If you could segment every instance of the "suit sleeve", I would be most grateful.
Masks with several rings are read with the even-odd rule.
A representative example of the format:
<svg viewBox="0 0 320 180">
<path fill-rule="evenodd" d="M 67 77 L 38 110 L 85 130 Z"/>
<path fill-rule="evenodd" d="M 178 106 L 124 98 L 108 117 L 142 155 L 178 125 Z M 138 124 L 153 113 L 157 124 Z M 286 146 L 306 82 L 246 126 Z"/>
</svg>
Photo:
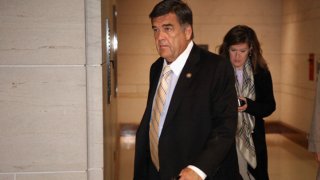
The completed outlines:
<svg viewBox="0 0 320 180">
<path fill-rule="evenodd" d="M 246 112 L 254 116 L 261 117 L 261 118 L 269 116 L 275 110 L 276 106 L 275 100 L 274 98 L 272 80 L 271 75 L 269 71 L 261 71 L 260 74 L 255 77 L 256 101 L 247 98 L 247 102 L 248 106 L 245 112 Z"/>
<path fill-rule="evenodd" d="M 199 168 L 203 171 L 208 175 L 214 175 L 219 169 L 224 160 L 225 160 L 230 152 L 232 147 L 234 147 L 236 129 L 237 125 L 237 102 L 236 104 L 237 97 L 235 89 L 235 78 L 233 69 L 229 61 L 222 59 L 218 59 L 220 60 L 213 72 L 212 76 L 214 77 L 212 82 L 210 96 L 210 108 L 211 114 L 212 128 L 211 133 L 206 144 L 206 146 L 194 165 Z"/>
<path fill-rule="evenodd" d="M 161 63 L 162 62 L 158 61 L 152 65 L 150 69 L 149 80 L 149 87 L 147 103 L 142 119 L 136 133 L 136 144 L 135 148 L 134 169 L 134 180 L 137 180 L 148 179 L 149 164 L 151 157 L 150 159 L 149 146 L 149 123 L 152 104 L 154 87 L 157 82 L 157 74 L 159 74 L 158 66 L 161 66 Z"/>
</svg>

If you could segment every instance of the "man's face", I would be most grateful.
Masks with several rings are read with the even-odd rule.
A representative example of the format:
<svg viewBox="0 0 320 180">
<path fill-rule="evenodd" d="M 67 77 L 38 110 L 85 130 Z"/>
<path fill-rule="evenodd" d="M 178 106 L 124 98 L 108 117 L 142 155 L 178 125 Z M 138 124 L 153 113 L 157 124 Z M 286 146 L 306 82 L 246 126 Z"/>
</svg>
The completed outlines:
<svg viewBox="0 0 320 180">
<path fill-rule="evenodd" d="M 186 48 L 191 39 L 192 31 L 192 29 L 190 25 L 186 25 L 182 26 L 179 24 L 177 16 L 173 13 L 168 13 L 168 14 L 161 16 L 152 19 L 152 28 L 154 32 L 154 35 L 156 47 L 158 52 L 161 57 L 165 58 L 168 62 L 169 63 L 173 62 Z"/>
</svg>

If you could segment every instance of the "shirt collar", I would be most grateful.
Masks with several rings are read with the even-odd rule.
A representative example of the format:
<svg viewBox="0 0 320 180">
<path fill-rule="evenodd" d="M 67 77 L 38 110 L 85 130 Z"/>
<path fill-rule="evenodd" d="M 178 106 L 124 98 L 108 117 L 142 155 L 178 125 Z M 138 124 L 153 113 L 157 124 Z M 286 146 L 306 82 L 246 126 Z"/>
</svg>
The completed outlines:
<svg viewBox="0 0 320 180">
<path fill-rule="evenodd" d="M 194 44 L 193 41 L 190 41 L 187 47 L 178 57 L 178 58 L 169 65 L 171 69 L 176 76 L 179 76 L 188 58 Z M 166 61 L 164 61 L 163 67 L 166 67 L 164 66 L 168 65 Z"/>
</svg>

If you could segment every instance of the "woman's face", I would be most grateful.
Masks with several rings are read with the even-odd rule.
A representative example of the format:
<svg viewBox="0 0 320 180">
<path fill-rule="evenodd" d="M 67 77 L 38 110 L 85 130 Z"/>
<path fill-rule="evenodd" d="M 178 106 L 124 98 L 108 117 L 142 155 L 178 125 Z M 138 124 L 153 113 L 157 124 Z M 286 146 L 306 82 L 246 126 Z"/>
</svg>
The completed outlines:
<svg viewBox="0 0 320 180">
<path fill-rule="evenodd" d="M 250 49 L 248 43 L 241 43 L 239 44 L 231 45 L 229 49 L 229 55 L 231 62 L 234 67 L 234 68 L 238 69 L 242 69 L 248 57 Z"/>
</svg>

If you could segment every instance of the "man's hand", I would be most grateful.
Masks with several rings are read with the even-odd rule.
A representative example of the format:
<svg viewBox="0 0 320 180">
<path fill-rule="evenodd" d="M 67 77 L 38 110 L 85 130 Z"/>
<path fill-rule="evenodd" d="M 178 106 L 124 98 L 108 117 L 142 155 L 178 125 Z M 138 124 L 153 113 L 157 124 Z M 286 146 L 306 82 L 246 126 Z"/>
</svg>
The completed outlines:
<svg viewBox="0 0 320 180">
<path fill-rule="evenodd" d="M 180 172 L 179 176 L 180 176 L 179 180 L 202 180 L 201 178 L 196 172 L 189 168 L 185 168 Z"/>
</svg>

